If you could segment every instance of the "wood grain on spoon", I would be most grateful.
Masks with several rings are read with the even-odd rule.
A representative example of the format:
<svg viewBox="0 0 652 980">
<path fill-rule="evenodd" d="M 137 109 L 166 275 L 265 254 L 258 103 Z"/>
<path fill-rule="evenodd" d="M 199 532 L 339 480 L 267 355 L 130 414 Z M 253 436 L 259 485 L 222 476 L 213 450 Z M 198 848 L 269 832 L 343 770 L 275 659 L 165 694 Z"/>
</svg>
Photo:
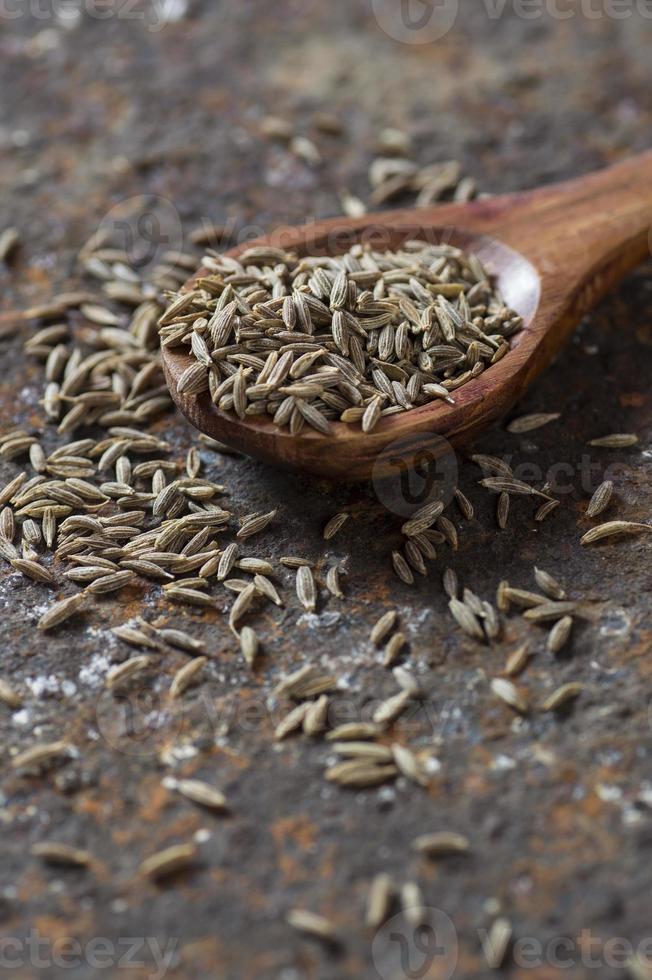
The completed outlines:
<svg viewBox="0 0 652 980">
<path fill-rule="evenodd" d="M 163 349 L 164 369 L 174 400 L 193 425 L 201 431 L 237 449 L 270 462 L 337 479 L 356 480 L 393 474 L 397 454 L 409 461 L 410 455 L 427 450 L 438 454 L 447 443 L 459 446 L 504 415 L 517 401 L 565 343 L 583 315 L 632 268 L 650 254 L 652 242 L 652 150 L 622 163 L 579 179 L 541 189 L 460 204 L 368 214 L 358 219 L 337 218 L 297 227 L 281 227 L 255 242 L 246 242 L 225 254 L 236 256 L 251 245 L 268 244 L 305 254 L 340 254 L 356 242 L 367 242 L 377 249 L 394 249 L 410 237 L 448 243 L 476 253 L 490 273 L 494 275 L 507 303 L 523 317 L 524 329 L 512 338 L 512 349 L 503 359 L 454 392 L 454 406 L 438 400 L 382 419 L 371 433 L 365 433 L 356 425 L 334 422 L 331 437 L 310 430 L 295 436 L 257 415 L 241 421 L 235 414 L 219 411 L 206 392 L 198 396 L 178 393 L 177 380 L 191 362 L 191 355 L 168 348 Z"/>
</svg>

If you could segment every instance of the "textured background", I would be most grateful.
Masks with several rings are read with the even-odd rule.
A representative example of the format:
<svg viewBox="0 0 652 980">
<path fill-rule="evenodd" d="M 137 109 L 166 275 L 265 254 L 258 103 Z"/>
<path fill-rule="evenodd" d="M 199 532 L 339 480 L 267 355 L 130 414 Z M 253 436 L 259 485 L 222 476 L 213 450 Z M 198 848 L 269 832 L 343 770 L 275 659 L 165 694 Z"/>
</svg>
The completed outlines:
<svg viewBox="0 0 652 980">
<path fill-rule="evenodd" d="M 496 533 L 492 502 L 476 484 L 478 470 L 461 462 L 460 483 L 476 503 L 476 519 L 462 528 L 460 551 L 441 558 L 413 590 L 398 583 L 387 564 L 401 522 L 379 503 L 373 488 L 339 488 L 272 471 L 255 462 L 205 455 L 208 474 L 228 484 L 238 511 L 281 508 L 278 524 L 252 543 L 249 554 L 324 556 L 321 525 L 344 506 L 355 517 L 327 549 L 346 569 L 346 602 L 323 599 L 318 618 L 305 617 L 292 598 L 292 575 L 281 570 L 289 605 L 257 617 L 266 652 L 253 676 L 246 672 L 220 615 L 177 615 L 152 594 L 133 589 L 127 606 L 103 601 L 94 615 L 46 638 L 34 635 L 43 589 L 5 571 L 0 582 L 2 675 L 27 694 L 23 713 L 0 707 L 1 753 L 64 735 L 80 747 L 80 759 L 37 780 L 4 772 L 0 800 L 2 867 L 0 910 L 2 935 L 22 938 L 31 926 L 47 937 L 177 939 L 173 977 L 299 980 L 390 977 L 362 922 L 367 883 L 379 869 L 419 880 L 427 902 L 449 915 L 457 932 L 460 978 L 488 975 L 479 937 L 500 909 L 513 923 L 516 938 L 572 940 L 568 977 L 625 975 L 618 966 L 581 964 L 580 935 L 638 943 L 651 935 L 649 896 L 652 847 L 650 545 L 641 539 L 586 551 L 578 546 L 585 500 L 606 464 L 620 464 L 618 514 L 632 520 L 649 520 L 652 489 L 652 287 L 648 262 L 601 305 L 519 410 L 563 412 L 562 421 L 520 438 L 496 429 L 474 448 L 535 466 L 542 479 L 558 463 L 573 473 L 559 509 L 547 524 L 534 525 L 528 501 L 516 504 L 509 531 Z M 23 244 L 10 270 L 0 270 L 0 308 L 15 311 L 75 282 L 75 251 L 116 203 L 146 191 L 173 201 L 186 230 L 208 217 L 261 228 L 339 212 L 337 192 L 344 186 L 364 197 L 377 129 L 391 124 L 412 133 L 419 162 L 458 158 L 484 191 L 508 191 L 583 173 L 650 145 L 652 20 L 634 2 L 615 19 L 608 4 L 567 4 L 571 18 L 524 18 L 508 3 L 500 16 L 488 16 L 486 4 L 461 1 L 452 30 L 432 44 L 407 44 L 387 36 L 367 2 L 196 2 L 102 8 L 103 14 L 25 3 L 3 6 L 0 27 L 0 225 L 19 227 Z M 410 740 L 440 761 L 427 792 L 402 780 L 388 790 L 346 793 L 322 781 L 327 749 L 302 737 L 270 747 L 275 707 L 266 696 L 281 671 L 313 658 L 338 673 L 356 710 L 396 689 L 366 640 L 370 626 L 392 604 L 398 607 L 428 697 L 411 723 Z M 451 627 L 440 585 L 441 570 L 452 563 L 463 582 L 489 598 L 502 577 L 529 588 L 534 561 L 560 577 L 574 595 L 593 600 L 590 619 L 577 630 L 569 654 L 555 661 L 544 652 L 544 635 L 511 617 L 503 644 L 483 649 Z M 139 738 L 124 738 L 115 708 L 101 691 L 108 659 L 126 655 L 108 632 L 144 604 L 163 621 L 184 622 L 209 641 L 213 660 L 205 683 L 184 698 L 182 714 L 165 712 L 161 694 L 183 657 L 162 660 L 160 677 L 134 709 Z M 587 689 L 571 712 L 518 720 L 488 693 L 488 679 L 501 668 L 506 652 L 528 636 L 537 655 L 523 678 L 535 701 L 565 680 L 581 680 Z M 1 339 L 3 430 L 39 420 L 40 370 L 22 356 L 19 336 Z M 298 131 L 312 136 L 311 114 L 324 108 L 342 118 L 343 137 L 315 136 L 325 162 L 313 170 L 260 135 L 260 120 L 270 111 L 294 120 Z M 133 876 L 144 855 L 201 832 L 201 865 L 163 889 L 141 884 Z M 224 788 L 233 806 L 230 818 L 212 817 L 161 788 L 169 773 L 201 776 Z M 47 837 L 90 848 L 104 863 L 98 874 L 46 869 L 29 856 L 30 845 Z M 410 855 L 409 841 L 423 830 L 457 828 L 472 839 L 471 857 L 430 865 Z M 296 905 L 330 916 L 344 941 L 332 954 L 290 932 L 283 915 Z M 579 465 L 589 439 L 613 431 L 637 431 L 642 441 L 636 450 L 588 457 L 597 466 L 584 489 Z M 11 976 L 93 976 L 92 967 L 35 966 L 25 955 Z M 540 965 L 509 967 L 511 977 L 549 978 L 557 973 L 546 955 Z M 162 425 L 183 456 L 191 435 L 183 420 Z M 102 972 L 141 980 L 153 972 L 149 964 Z M 15 464 L 2 464 L 2 484 L 16 472 Z M 240 710 L 260 705 L 253 723 Z"/>
</svg>

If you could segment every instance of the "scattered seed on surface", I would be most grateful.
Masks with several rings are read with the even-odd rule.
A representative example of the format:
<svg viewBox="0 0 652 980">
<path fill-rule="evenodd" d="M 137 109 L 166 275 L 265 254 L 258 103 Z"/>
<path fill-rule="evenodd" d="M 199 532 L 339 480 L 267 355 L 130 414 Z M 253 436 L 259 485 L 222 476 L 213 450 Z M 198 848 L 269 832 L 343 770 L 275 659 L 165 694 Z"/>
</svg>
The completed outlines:
<svg viewBox="0 0 652 980">
<path fill-rule="evenodd" d="M 154 880 L 158 880 L 185 869 L 194 864 L 198 853 L 196 846 L 192 844 L 178 844 L 167 848 L 149 857 L 142 862 L 139 869 L 139 875 Z"/>
<path fill-rule="evenodd" d="M 642 523 L 619 520 L 615 520 L 597 526 L 586 532 L 580 540 L 581 545 L 591 544 L 604 539 L 620 535 L 632 535 L 652 531 L 652 525 Z"/>
<path fill-rule="evenodd" d="M 608 480 L 600 484 L 592 496 L 584 516 L 591 518 L 599 516 L 608 506 L 611 500 L 614 489 L 614 485 L 612 481 Z"/>
<path fill-rule="evenodd" d="M 429 857 L 442 857 L 450 855 L 467 854 L 470 848 L 470 842 L 465 836 L 455 832 L 440 831 L 421 835 L 414 839 L 412 846 L 414 850 Z"/>
<path fill-rule="evenodd" d="M 571 635 L 573 624 L 573 618 L 568 615 L 561 618 L 553 627 L 548 635 L 547 642 L 547 648 L 551 653 L 556 654 L 560 652 L 566 645 Z"/>
<path fill-rule="evenodd" d="M 542 710 L 547 712 L 556 710 L 570 701 L 578 697 L 583 689 L 583 685 L 576 682 L 570 682 L 559 687 L 548 696 L 541 706 Z"/>
<path fill-rule="evenodd" d="M 512 681 L 502 678 L 493 678 L 491 681 L 491 690 L 497 697 L 514 710 L 521 714 L 527 713 L 528 709 L 528 702 L 525 695 Z"/>
<path fill-rule="evenodd" d="M 520 434 L 530 432 L 548 424 L 560 418 L 560 413 L 538 413 L 522 416 L 510 422 L 507 427 L 507 431 L 514 434 Z"/>
</svg>

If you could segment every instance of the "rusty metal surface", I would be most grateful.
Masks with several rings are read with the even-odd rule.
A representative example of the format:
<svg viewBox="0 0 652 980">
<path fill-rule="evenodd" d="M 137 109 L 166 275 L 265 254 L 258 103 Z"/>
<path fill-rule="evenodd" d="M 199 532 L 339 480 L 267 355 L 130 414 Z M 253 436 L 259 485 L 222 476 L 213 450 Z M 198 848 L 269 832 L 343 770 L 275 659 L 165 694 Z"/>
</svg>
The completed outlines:
<svg viewBox="0 0 652 980">
<path fill-rule="evenodd" d="M 480 937 L 499 912 L 512 921 L 515 938 L 546 946 L 506 968 L 510 977 L 552 978 L 566 957 L 566 977 L 623 977 L 622 951 L 601 946 L 608 939 L 636 945 L 650 937 L 649 903 L 652 818 L 650 691 L 652 653 L 650 545 L 642 538 L 591 550 L 579 548 L 584 502 L 607 465 L 619 464 L 617 514 L 648 521 L 652 496 L 652 265 L 646 264 L 603 303 L 521 406 L 522 411 L 561 411 L 563 420 L 524 437 L 494 430 L 476 448 L 534 468 L 527 479 L 567 479 L 561 507 L 545 524 L 533 524 L 530 502 L 516 502 L 508 531 L 495 531 L 494 502 L 477 485 L 477 468 L 460 460 L 460 484 L 476 505 L 476 519 L 460 526 L 460 551 L 442 554 L 412 590 L 397 581 L 387 559 L 399 540 L 400 517 L 386 509 L 374 488 L 336 487 L 268 469 L 252 461 L 203 454 L 207 473 L 228 485 L 235 510 L 280 509 L 279 521 L 247 550 L 260 556 L 300 555 L 343 562 L 345 602 L 322 596 L 317 617 L 304 616 L 293 598 L 293 573 L 279 571 L 288 605 L 256 616 L 265 651 L 253 676 L 245 668 L 220 612 L 179 614 L 151 590 L 133 589 L 126 604 L 103 600 L 92 615 L 44 637 L 33 630 L 45 590 L 3 570 L 1 583 L 0 674 L 27 695 L 20 713 L 0 705 L 2 854 L 1 934 L 17 941 L 0 970 L 14 977 L 152 976 L 152 946 L 127 947 L 126 936 L 175 946 L 168 977 L 300 980 L 389 977 L 388 961 L 363 923 L 367 884 L 378 870 L 419 881 L 427 904 L 448 915 L 457 933 L 457 978 L 490 975 Z M 116 202 L 146 192 L 174 201 L 185 227 L 230 216 L 257 228 L 338 212 L 337 189 L 366 194 L 366 171 L 379 125 L 396 125 L 413 133 L 419 161 L 459 158 L 484 190 L 506 191 L 583 172 L 649 145 L 652 20 L 634 12 L 630 18 L 589 17 L 525 19 L 509 11 L 491 19 L 482 4 L 461 4 L 452 30 L 432 44 L 397 43 L 382 30 L 367 3 L 321 5 L 311 2 L 216 4 L 204 1 L 156 30 L 126 15 L 64 21 L 24 13 L 3 22 L 0 37 L 0 223 L 20 228 L 22 245 L 14 263 L 0 274 L 4 310 L 19 309 L 75 282 L 74 251 Z M 388 789 L 346 793 L 323 781 L 328 747 L 304 737 L 271 743 L 278 708 L 268 694 L 282 672 L 313 658 L 341 677 L 340 705 L 357 714 L 396 688 L 367 639 L 378 614 L 396 605 L 427 697 L 397 727 L 397 736 L 436 757 L 428 790 L 401 780 Z M 534 563 L 559 576 L 573 595 L 592 600 L 590 618 L 577 629 L 569 653 L 555 660 L 545 652 L 545 635 L 511 615 L 503 642 L 487 649 L 452 628 L 440 582 L 442 569 L 452 564 L 463 583 L 489 598 L 502 577 L 530 589 Z M 171 710 L 163 693 L 185 656 L 162 658 L 159 677 L 132 706 L 135 731 L 125 735 L 123 712 L 101 689 L 107 663 L 128 655 L 108 631 L 145 607 L 156 622 L 184 622 L 209 642 L 211 661 L 206 680 Z M 522 681 L 536 703 L 563 681 L 579 680 L 586 690 L 570 711 L 518 719 L 489 693 L 488 680 L 502 668 L 506 653 L 528 637 L 536 654 Z M 39 423 L 40 371 L 21 354 L 22 336 L 2 339 L 2 428 Z M 316 135 L 325 162 L 314 170 L 259 135 L 259 121 L 267 111 L 293 118 L 300 132 L 311 133 L 311 114 L 326 107 L 344 120 L 343 137 Z M 146 854 L 199 834 L 199 865 L 162 888 L 137 880 L 136 869 Z M 9 771 L 9 750 L 62 736 L 79 746 L 80 757 L 38 779 Z M 213 817 L 164 789 L 162 779 L 178 774 L 202 776 L 226 791 L 232 813 Z M 29 846 L 46 838 L 89 848 L 101 862 L 94 873 L 47 868 L 29 855 Z M 458 829 L 472 840 L 470 856 L 431 863 L 411 853 L 410 840 L 428 829 Z M 331 917 L 343 942 L 333 951 L 295 935 L 283 920 L 293 906 Z M 642 444 L 623 453 L 586 450 L 588 439 L 613 431 L 636 431 Z M 320 531 L 328 516 L 346 507 L 354 519 L 325 547 Z M 192 433 L 176 416 L 160 424 L 182 457 Z M 113 946 L 107 971 L 89 961 L 88 944 L 102 936 Z M 54 961 L 53 943 L 74 936 L 85 955 Z M 40 966 L 25 944 L 31 928 L 47 939 Z M 17 471 L 11 462 L 0 467 L 2 484 Z M 587 966 L 589 939 L 597 964 Z"/>
</svg>

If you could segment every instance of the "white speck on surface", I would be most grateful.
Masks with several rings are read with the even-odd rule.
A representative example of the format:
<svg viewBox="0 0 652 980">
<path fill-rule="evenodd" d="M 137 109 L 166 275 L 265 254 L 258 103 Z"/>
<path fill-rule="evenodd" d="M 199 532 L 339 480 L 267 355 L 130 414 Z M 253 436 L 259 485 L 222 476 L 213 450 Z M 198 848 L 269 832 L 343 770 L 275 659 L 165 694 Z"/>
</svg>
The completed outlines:
<svg viewBox="0 0 652 980">
<path fill-rule="evenodd" d="M 617 786 L 600 783 L 596 785 L 596 792 L 599 798 L 604 802 L 619 802 L 622 798 L 622 789 Z"/>
<path fill-rule="evenodd" d="M 12 720 L 14 724 L 21 727 L 26 726 L 30 723 L 31 717 L 30 713 L 28 709 L 24 708 L 12 714 Z"/>
<path fill-rule="evenodd" d="M 193 745 L 189 743 L 187 744 L 174 744 L 164 749 L 161 753 L 160 758 L 162 763 L 171 766 L 175 766 L 194 757 L 198 754 L 197 748 Z"/>
<path fill-rule="evenodd" d="M 396 799 L 396 792 L 394 788 L 390 786 L 385 786 L 380 788 L 378 795 L 380 801 L 386 803 L 394 803 Z"/>
<path fill-rule="evenodd" d="M 437 773 L 441 771 L 442 767 L 440 760 L 435 756 L 429 756 L 425 761 L 423 765 L 427 773 Z"/>
<path fill-rule="evenodd" d="M 320 614 L 307 612 L 301 615 L 297 621 L 297 625 L 301 625 L 305 624 L 309 629 L 330 628 L 336 625 L 341 618 L 341 613 L 333 611 L 326 611 Z"/>
<path fill-rule="evenodd" d="M 155 26 L 160 27 L 172 23 L 176 23 L 184 19 L 188 12 L 188 0 L 153 0 Z"/>
<path fill-rule="evenodd" d="M 645 782 L 641 784 L 641 788 L 638 797 L 639 801 L 643 803 L 647 806 L 652 808 L 652 783 Z"/>
<path fill-rule="evenodd" d="M 201 828 L 197 830 L 193 836 L 194 841 L 199 844 L 204 843 L 211 839 L 212 833 L 206 828 Z"/>
<path fill-rule="evenodd" d="M 643 813 L 640 809 L 632 805 L 628 805 L 623 808 L 622 815 L 624 824 L 631 826 L 637 825 L 643 821 L 648 819 L 647 815 Z"/>
<path fill-rule="evenodd" d="M 60 692 L 60 683 L 58 679 L 55 675 L 43 675 L 36 677 L 29 677 L 25 678 L 25 684 L 36 698 L 42 699 Z"/>
<path fill-rule="evenodd" d="M 516 766 L 515 760 L 505 755 L 498 755 L 492 760 L 491 768 L 497 771 L 505 771 L 514 769 Z"/>
<path fill-rule="evenodd" d="M 600 625 L 599 630 L 601 636 L 610 636 L 629 635 L 632 627 L 632 619 L 624 608 L 616 608 L 607 611 L 603 620 Z"/>
<path fill-rule="evenodd" d="M 104 685 L 104 677 L 112 665 L 107 655 L 96 653 L 91 658 L 90 662 L 83 665 L 80 669 L 78 677 L 81 684 L 94 688 L 100 687 Z"/>
</svg>

